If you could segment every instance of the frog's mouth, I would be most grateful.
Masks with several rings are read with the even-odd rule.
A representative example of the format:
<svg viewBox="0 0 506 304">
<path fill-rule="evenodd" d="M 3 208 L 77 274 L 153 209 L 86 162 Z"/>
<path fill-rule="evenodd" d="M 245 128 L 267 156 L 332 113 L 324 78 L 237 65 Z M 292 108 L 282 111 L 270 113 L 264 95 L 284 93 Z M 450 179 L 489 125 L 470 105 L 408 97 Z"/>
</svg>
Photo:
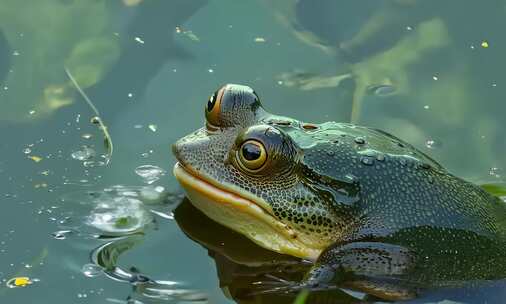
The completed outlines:
<svg viewBox="0 0 506 304">
<path fill-rule="evenodd" d="M 240 189 L 219 185 L 211 179 L 206 178 L 191 168 L 177 162 L 173 171 L 175 176 L 184 188 L 192 204 L 213 220 L 227 227 L 244 235 L 262 247 L 277 252 L 311 260 L 316 260 L 323 248 L 302 237 L 294 230 L 274 217 L 269 211 L 261 206 L 267 203 L 255 202 L 251 193 L 245 193 Z"/>
</svg>

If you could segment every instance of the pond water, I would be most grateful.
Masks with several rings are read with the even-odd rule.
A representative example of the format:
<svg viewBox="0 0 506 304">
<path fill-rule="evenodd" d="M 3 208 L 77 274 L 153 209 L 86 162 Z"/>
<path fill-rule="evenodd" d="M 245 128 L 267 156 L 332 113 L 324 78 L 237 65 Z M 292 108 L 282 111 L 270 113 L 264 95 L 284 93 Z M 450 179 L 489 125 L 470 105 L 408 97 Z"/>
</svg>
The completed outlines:
<svg viewBox="0 0 506 304">
<path fill-rule="evenodd" d="M 0 196 L 3 210 L 0 214 L 0 303 L 230 303 L 291 303 L 292 298 L 245 297 L 255 271 L 233 262 L 264 258 L 270 254 L 206 218 L 186 202 L 171 170 L 175 161 L 169 147 L 175 140 L 204 125 L 203 108 L 209 96 L 223 83 L 241 83 L 253 87 L 271 112 L 317 123 L 330 120 L 357 123 L 389 131 L 429 154 L 455 174 L 476 183 L 502 183 L 506 177 L 505 102 L 506 41 L 502 32 L 506 25 L 506 0 L 473 1 L 469 0 L 324 1 L 142 0 L 37 0 L 27 6 L 16 0 L 1 0 L 0 7 Z M 464 289 L 435 291 L 412 303 L 483 303 L 496 303 L 506 296 L 501 281 Z M 279 255 L 279 268 L 297 270 L 308 266 Z M 347 294 L 332 298 L 333 303 L 356 303 Z M 90 98 L 98 114 L 78 91 L 77 85 Z M 329 296 L 323 295 L 314 302 L 331 301 Z M 104 124 L 107 128 L 107 139 L 104 145 Z"/>
</svg>

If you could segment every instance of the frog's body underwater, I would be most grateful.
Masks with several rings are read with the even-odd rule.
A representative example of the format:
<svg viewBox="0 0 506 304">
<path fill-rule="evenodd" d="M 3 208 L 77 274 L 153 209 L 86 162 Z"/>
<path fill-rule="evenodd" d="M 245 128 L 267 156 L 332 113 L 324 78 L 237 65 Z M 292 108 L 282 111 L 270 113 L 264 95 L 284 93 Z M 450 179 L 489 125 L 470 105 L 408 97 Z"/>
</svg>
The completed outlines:
<svg viewBox="0 0 506 304">
<path fill-rule="evenodd" d="M 264 110 L 256 93 L 247 86 L 229 84 L 222 87 L 211 97 L 206 106 L 206 126 L 179 140 L 172 147 L 178 161 L 173 172 L 185 189 L 191 202 L 212 219 L 244 235 L 261 246 L 274 251 L 314 261 L 312 268 L 298 287 L 323 288 L 331 284 L 362 291 L 379 298 L 392 300 L 412 298 L 425 288 L 457 285 L 470 281 L 506 278 L 506 203 L 481 188 L 452 175 L 432 159 L 405 142 L 382 131 L 345 123 L 329 122 L 317 125 L 271 114 Z"/>
</svg>

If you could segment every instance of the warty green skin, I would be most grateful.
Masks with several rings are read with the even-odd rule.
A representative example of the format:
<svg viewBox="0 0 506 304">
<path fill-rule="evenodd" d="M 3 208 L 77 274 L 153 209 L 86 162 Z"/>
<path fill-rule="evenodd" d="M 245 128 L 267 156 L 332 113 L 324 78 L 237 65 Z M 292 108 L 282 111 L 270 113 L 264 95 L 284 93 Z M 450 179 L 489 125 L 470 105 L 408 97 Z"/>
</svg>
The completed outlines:
<svg viewBox="0 0 506 304">
<path fill-rule="evenodd" d="M 298 287 L 323 287 L 334 282 L 387 299 L 400 299 L 414 297 L 420 288 L 461 284 L 473 280 L 488 280 L 506 277 L 506 207 L 503 201 L 480 188 L 449 173 L 435 161 L 409 144 L 385 132 L 351 124 L 331 122 L 315 125 L 268 113 L 261 106 L 257 96 L 250 88 L 230 84 L 221 102 L 221 125 L 211 131 L 203 128 L 175 142 L 173 149 L 178 161 L 207 177 L 224 184 L 230 184 L 248 191 L 269 203 L 276 218 L 303 234 L 316 236 L 331 245 L 323 251 L 304 281 Z M 240 144 L 248 139 L 256 139 L 264 144 L 272 161 L 256 174 L 248 174 L 238 167 L 234 156 Z"/>
</svg>

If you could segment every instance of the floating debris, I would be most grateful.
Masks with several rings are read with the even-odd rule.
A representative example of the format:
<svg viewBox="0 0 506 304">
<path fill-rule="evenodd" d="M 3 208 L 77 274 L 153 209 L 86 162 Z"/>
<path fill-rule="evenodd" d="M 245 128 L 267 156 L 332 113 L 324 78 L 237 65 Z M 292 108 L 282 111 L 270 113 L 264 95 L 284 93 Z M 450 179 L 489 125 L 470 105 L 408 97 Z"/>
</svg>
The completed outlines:
<svg viewBox="0 0 506 304">
<path fill-rule="evenodd" d="M 254 40 L 254 42 L 259 43 L 264 43 L 266 42 L 265 38 L 261 37 L 256 37 Z"/>
<path fill-rule="evenodd" d="M 193 41 L 197 42 L 201 41 L 199 40 L 201 39 L 190 30 L 186 30 L 184 29 L 180 26 L 176 26 L 175 30 L 177 34 L 183 35 L 184 36 L 188 38 Z"/>
<path fill-rule="evenodd" d="M 30 154 L 32 152 L 30 148 L 25 148 L 24 150 L 23 148 L 23 153 L 26 154 Z"/>
<path fill-rule="evenodd" d="M 86 133 L 84 134 L 83 134 L 80 136 L 84 139 L 90 139 L 94 136 L 92 134 Z"/>
<path fill-rule="evenodd" d="M 30 112 L 29 110 L 29 115 L 32 115 L 36 113 L 36 111 L 35 110 L 31 110 Z"/>
<path fill-rule="evenodd" d="M 157 166 L 151 165 L 144 165 L 140 166 L 135 169 L 135 173 L 143 178 L 145 183 L 150 184 L 160 179 L 161 176 L 165 175 L 165 171 L 161 168 Z"/>
<path fill-rule="evenodd" d="M 87 277 L 96 277 L 102 274 L 103 273 L 103 269 L 101 266 L 94 264 L 91 263 L 83 265 L 81 272 Z"/>
<path fill-rule="evenodd" d="M 484 48 L 488 48 L 489 46 L 489 45 L 488 41 L 485 40 L 481 42 L 481 47 Z"/>
<path fill-rule="evenodd" d="M 425 144 L 426 147 L 430 149 L 438 148 L 442 146 L 442 143 L 434 139 L 428 139 Z"/>
<path fill-rule="evenodd" d="M 438 80 L 438 76 L 436 75 L 435 75 L 431 78 L 436 81 Z"/>
<path fill-rule="evenodd" d="M 48 184 L 46 183 L 37 183 L 39 184 L 35 184 L 34 187 L 35 189 L 42 188 L 47 188 Z"/>
<path fill-rule="evenodd" d="M 12 278 L 6 282 L 6 286 L 10 288 L 25 287 L 32 284 L 37 281 L 39 280 L 37 279 L 33 279 L 33 280 L 28 277 L 15 277 L 13 278 Z"/>
<path fill-rule="evenodd" d="M 91 148 L 85 145 L 83 147 L 82 145 L 82 150 L 74 151 L 76 152 L 71 153 L 71 157 L 74 159 L 82 161 L 84 161 L 92 159 L 96 155 L 95 151 Z"/>
<path fill-rule="evenodd" d="M 99 129 L 102 131 L 104 138 L 104 143 L 107 149 L 108 153 L 105 158 L 105 162 L 104 165 L 107 165 L 111 161 L 114 149 L 112 139 L 108 131 L 107 127 L 100 118 L 100 114 L 98 110 L 93 103 L 79 85 L 68 69 L 64 67 L 65 72 L 77 90 L 92 110 L 96 116 L 91 119 L 91 123 L 99 125 Z"/>
<path fill-rule="evenodd" d="M 149 124 L 148 127 L 151 131 L 156 132 L 157 130 L 157 125 L 153 124 Z"/>
<path fill-rule="evenodd" d="M 39 156 L 31 155 L 27 157 L 37 163 L 41 161 L 43 158 Z"/>
<path fill-rule="evenodd" d="M 502 172 L 503 170 L 497 167 L 491 167 L 489 171 L 489 175 L 490 175 L 496 178 L 501 178 L 502 176 Z"/>
<path fill-rule="evenodd" d="M 142 44 L 146 43 L 143 41 L 145 40 L 143 40 L 139 37 L 135 37 L 134 40 L 139 43 Z"/>
<path fill-rule="evenodd" d="M 297 70 L 293 72 L 283 73 L 277 76 L 276 76 L 278 85 L 282 85 L 288 87 L 295 87 L 301 90 L 312 90 L 324 88 L 338 87 L 344 80 L 352 78 L 352 74 L 346 74 L 334 76 L 327 76 L 319 75 L 302 71 Z"/>
</svg>

